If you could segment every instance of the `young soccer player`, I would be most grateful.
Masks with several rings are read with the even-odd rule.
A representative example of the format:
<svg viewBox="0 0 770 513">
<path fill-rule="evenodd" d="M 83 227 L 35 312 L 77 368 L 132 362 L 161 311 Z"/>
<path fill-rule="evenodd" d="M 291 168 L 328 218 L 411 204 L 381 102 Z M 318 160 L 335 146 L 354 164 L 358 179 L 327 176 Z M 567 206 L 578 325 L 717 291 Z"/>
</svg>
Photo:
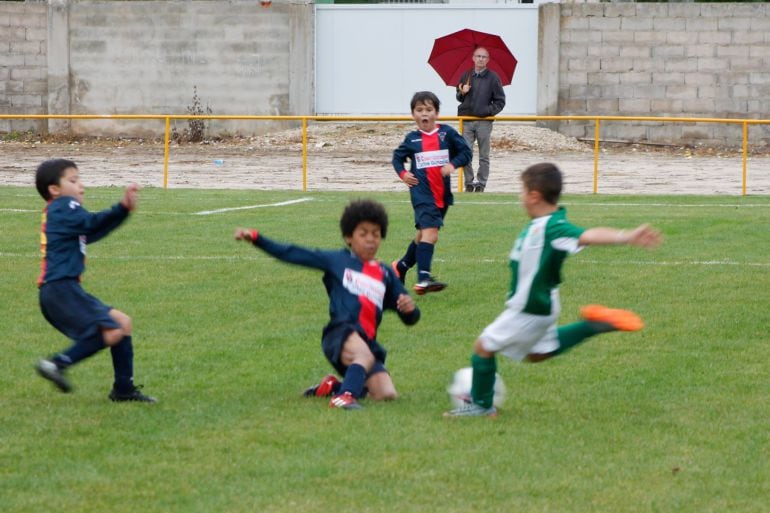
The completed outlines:
<svg viewBox="0 0 770 513">
<path fill-rule="evenodd" d="M 588 245 L 616 245 L 625 244 L 648 248 L 658 247 L 662 239 L 660 233 L 645 224 L 628 231 L 601 227 L 585 229 L 573 225 L 567 221 L 565 208 L 557 206 L 562 187 L 562 174 L 554 164 L 542 163 L 527 168 L 522 174 L 521 202 L 531 220 L 516 240 L 510 255 L 512 282 L 505 310 L 489 325 L 485 328 L 475 343 L 471 361 L 473 369 L 471 396 L 467 404 L 444 414 L 450 417 L 481 416 L 493 416 L 497 414 L 493 401 L 496 366 L 495 354 L 499 353 L 519 361 L 538 362 L 561 354 L 595 335 L 617 330 L 634 332 L 643 328 L 643 321 L 632 311 L 607 308 L 599 305 L 589 305 L 581 309 L 582 321 L 556 328 L 560 307 L 558 286 L 561 281 L 561 266 L 568 255 L 576 253 Z"/>
<path fill-rule="evenodd" d="M 47 204 L 43 212 L 41 237 L 42 271 L 38 281 L 40 306 L 44 317 L 51 325 L 73 341 L 72 346 L 48 359 L 41 359 L 36 366 L 38 374 L 50 381 L 63 392 L 69 392 L 73 389 L 65 374 L 69 368 L 105 348 L 110 347 L 114 372 L 114 385 L 108 397 L 113 401 L 157 402 L 154 398 L 144 395 L 133 382 L 132 320 L 128 315 L 104 304 L 81 287 L 80 280 L 85 268 L 86 245 L 100 240 L 124 222 L 137 203 L 138 187 L 135 183 L 128 186 L 120 202 L 98 213 L 91 213 L 82 207 L 84 188 L 80 180 L 78 168 L 74 162 L 64 159 L 51 159 L 40 164 L 36 173 L 36 188 Z"/>
<path fill-rule="evenodd" d="M 396 172 L 409 189 L 417 232 L 403 256 L 391 264 L 401 282 L 405 282 L 406 272 L 416 264 L 418 269 L 417 283 L 412 287 L 418 295 L 443 290 L 448 284 L 436 280 L 431 273 L 432 260 L 440 229 L 449 207 L 453 203 L 450 176 L 457 168 L 467 165 L 472 160 L 472 151 L 463 137 L 451 126 L 437 123 L 440 105 L 438 97 L 433 92 L 423 91 L 415 93 L 411 101 L 411 112 L 418 129 L 409 133 L 393 154 L 392 164 Z M 409 170 L 404 166 L 408 158 L 411 162 Z"/>
<path fill-rule="evenodd" d="M 385 365 L 386 351 L 375 338 L 384 310 L 395 310 L 405 325 L 414 325 L 419 319 L 421 313 L 390 267 L 375 259 L 382 239 L 386 238 L 388 223 L 387 213 L 380 203 L 370 200 L 358 200 L 350 203 L 344 210 L 340 220 L 340 228 L 347 248 L 336 250 L 311 249 L 277 242 L 252 229 L 236 228 L 234 239 L 248 241 L 278 260 L 324 271 L 323 282 L 330 300 L 330 320 L 323 330 L 322 349 L 327 359 L 344 379 L 341 383 L 334 375 L 326 376 L 320 384 L 307 390 L 304 396 L 329 397 L 331 408 L 356 409 L 361 407 L 358 400 L 367 394 L 374 400 L 388 400 L 397 398 L 397 392 Z"/>
</svg>

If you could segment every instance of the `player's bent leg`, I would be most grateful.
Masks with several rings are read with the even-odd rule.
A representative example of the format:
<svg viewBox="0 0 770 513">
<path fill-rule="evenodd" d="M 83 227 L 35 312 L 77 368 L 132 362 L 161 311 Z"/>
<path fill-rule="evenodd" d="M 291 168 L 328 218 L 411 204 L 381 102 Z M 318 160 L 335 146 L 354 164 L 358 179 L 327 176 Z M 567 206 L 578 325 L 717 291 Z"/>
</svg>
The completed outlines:
<svg viewBox="0 0 770 513">
<path fill-rule="evenodd" d="M 330 408 L 337 408 L 349 410 L 361 408 L 357 401 L 362 395 L 365 384 L 367 373 L 374 363 L 374 356 L 366 343 L 358 333 L 353 331 L 348 336 L 342 348 L 341 357 L 342 363 L 347 366 L 343 382 L 337 395 L 332 396 L 329 404 Z"/>
<path fill-rule="evenodd" d="M 397 400 L 398 395 L 389 372 L 383 371 L 372 375 L 366 380 L 366 386 L 368 389 L 370 398 L 377 401 Z"/>
</svg>

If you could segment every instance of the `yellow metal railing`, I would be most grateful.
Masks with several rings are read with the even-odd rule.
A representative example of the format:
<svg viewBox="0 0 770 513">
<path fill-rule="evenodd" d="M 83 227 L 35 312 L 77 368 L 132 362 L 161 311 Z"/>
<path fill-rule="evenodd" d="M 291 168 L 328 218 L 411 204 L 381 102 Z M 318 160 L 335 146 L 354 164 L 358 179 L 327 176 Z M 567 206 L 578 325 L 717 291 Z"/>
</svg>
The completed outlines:
<svg viewBox="0 0 770 513">
<path fill-rule="evenodd" d="M 209 120 L 261 120 L 284 121 L 302 121 L 302 173 L 303 191 L 307 191 L 307 134 L 308 120 L 323 121 L 412 121 L 412 116 L 312 116 L 290 115 L 285 116 L 267 115 L 109 115 L 22 114 L 0 114 L 0 119 L 116 119 L 141 120 L 165 120 L 164 141 L 164 154 L 163 187 L 168 188 L 168 178 L 169 147 L 171 120 L 188 120 L 192 119 Z M 442 116 L 441 121 L 458 121 L 459 132 L 462 133 L 464 120 L 491 119 L 499 121 L 593 121 L 595 126 L 594 149 L 593 194 L 598 192 L 598 175 L 600 128 L 602 121 L 620 121 L 708 123 L 742 124 L 742 195 L 747 195 L 748 125 L 770 124 L 770 120 L 758 119 L 704 118 L 657 117 L 647 116 L 533 116 L 499 116 L 492 118 L 479 118 L 463 116 Z M 463 172 L 458 175 L 458 190 L 463 191 Z"/>
</svg>

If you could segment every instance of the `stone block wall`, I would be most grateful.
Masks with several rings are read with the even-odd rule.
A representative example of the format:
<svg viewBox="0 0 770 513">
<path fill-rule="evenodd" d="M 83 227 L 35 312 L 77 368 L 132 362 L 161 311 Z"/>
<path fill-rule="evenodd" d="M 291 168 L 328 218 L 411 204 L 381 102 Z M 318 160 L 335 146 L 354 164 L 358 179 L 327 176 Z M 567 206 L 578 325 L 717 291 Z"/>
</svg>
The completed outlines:
<svg viewBox="0 0 770 513">
<path fill-rule="evenodd" d="M 45 114 L 47 94 L 47 9 L 45 3 L 32 3 L 0 2 L 0 111 L 12 114 Z M 0 131 L 5 132 L 32 130 L 40 130 L 46 125 L 44 120 L 8 120 L 0 119 Z"/>
<path fill-rule="evenodd" d="M 289 115 L 313 112 L 313 67 L 314 13 L 312 4 L 303 0 L 276 1 L 268 9 L 251 0 L 139 1 L 50 0 L 19 2 L 0 2 L 0 112 L 32 114 L 37 113 L 90 115 L 113 114 L 205 114 L 210 107 L 212 115 Z M 92 135 L 155 136 L 164 133 L 163 120 L 78 119 L 37 122 L 33 129 L 56 131 L 63 130 Z M 259 121 L 215 120 L 208 122 L 211 133 L 258 133 L 287 123 Z M 0 131 L 23 128 L 31 122 L 0 120 Z M 173 122 L 180 133 L 189 126 L 187 120 Z"/>
<path fill-rule="evenodd" d="M 759 3 L 565 3 L 560 5 L 560 21 L 558 111 L 559 115 L 598 115 L 762 119 L 770 119 L 770 4 Z M 738 144 L 741 140 L 742 125 L 706 123 L 614 122 L 602 122 L 601 138 L 605 140 L 632 140 L 668 143 Z M 568 135 L 589 139 L 594 139 L 594 122 L 571 121 L 559 123 L 559 130 Z M 749 134 L 751 142 L 770 144 L 770 125 L 750 125 Z"/>
</svg>

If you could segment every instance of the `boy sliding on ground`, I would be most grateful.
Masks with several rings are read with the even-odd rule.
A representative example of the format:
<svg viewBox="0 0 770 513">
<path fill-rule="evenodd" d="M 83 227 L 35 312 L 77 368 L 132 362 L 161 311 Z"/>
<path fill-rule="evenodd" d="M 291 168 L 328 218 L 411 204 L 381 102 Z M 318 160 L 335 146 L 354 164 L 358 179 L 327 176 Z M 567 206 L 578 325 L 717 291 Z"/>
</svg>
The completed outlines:
<svg viewBox="0 0 770 513">
<path fill-rule="evenodd" d="M 47 204 L 43 212 L 41 247 L 43 255 L 42 271 L 38 280 L 40 308 L 47 321 L 74 342 L 72 346 L 48 359 L 40 360 L 35 367 L 39 375 L 52 382 L 63 392 L 71 392 L 72 386 L 64 375 L 67 369 L 106 347 L 110 347 L 114 372 L 114 385 L 108 397 L 113 401 L 157 402 L 154 398 L 142 394 L 133 382 L 132 320 L 127 314 L 106 305 L 83 290 L 79 280 L 85 269 L 86 244 L 98 241 L 122 224 L 136 206 L 138 186 L 134 183 L 128 186 L 121 201 L 110 208 L 97 213 L 90 213 L 82 207 L 84 188 L 80 181 L 78 168 L 74 162 L 63 159 L 52 159 L 41 163 L 36 172 L 36 188 Z"/>
<path fill-rule="evenodd" d="M 493 416 L 497 414 L 493 401 L 496 366 L 496 352 L 520 361 L 538 362 L 561 354 L 592 336 L 617 330 L 636 331 L 643 328 L 643 321 L 633 312 L 592 305 L 581 308 L 582 321 L 556 328 L 560 307 L 558 287 L 561 280 L 561 266 L 568 255 L 576 253 L 588 245 L 625 244 L 648 248 L 658 247 L 662 239 L 660 233 L 645 224 L 628 231 L 602 227 L 585 229 L 570 224 L 566 219 L 566 209 L 557 205 L 562 188 L 562 174 L 554 164 L 542 163 L 531 166 L 522 173 L 521 202 L 531 220 L 517 239 L 510 254 L 510 265 L 512 272 L 512 283 L 505 310 L 485 329 L 476 341 L 471 361 L 473 369 L 471 396 L 466 405 L 444 413 L 449 417 L 480 416 Z"/>
<path fill-rule="evenodd" d="M 423 91 L 415 93 L 411 101 L 411 113 L 419 129 L 409 133 L 393 154 L 392 164 L 402 181 L 409 186 L 417 232 L 402 258 L 391 264 L 403 284 L 406 272 L 417 263 L 418 270 L 417 282 L 413 288 L 418 295 L 443 290 L 448 284 L 433 279 L 431 267 L 435 244 L 438 240 L 438 234 L 449 207 L 453 202 L 450 179 L 451 174 L 459 167 L 467 165 L 472 160 L 472 151 L 462 136 L 449 125 L 437 124 L 440 102 L 435 93 Z M 411 161 L 409 171 L 404 167 L 407 159 Z"/>
<path fill-rule="evenodd" d="M 278 243 L 251 229 L 236 228 L 235 239 L 249 241 L 270 255 L 285 262 L 318 269 L 324 272 L 323 280 L 330 302 L 330 320 L 323 330 L 322 349 L 328 361 L 345 379 L 341 382 L 333 375 L 328 376 L 318 385 L 307 390 L 305 396 L 331 397 L 330 408 L 360 409 L 359 399 L 368 394 L 373 400 L 388 400 L 397 398 L 397 392 L 385 365 L 386 351 L 375 338 L 384 310 L 395 310 L 406 325 L 413 325 L 419 320 L 420 312 L 390 267 L 383 264 L 375 259 L 382 239 L 386 237 L 388 222 L 387 214 L 382 204 L 369 200 L 358 200 L 350 203 L 345 209 L 340 220 L 341 233 L 348 248 L 328 251 Z"/>
</svg>

